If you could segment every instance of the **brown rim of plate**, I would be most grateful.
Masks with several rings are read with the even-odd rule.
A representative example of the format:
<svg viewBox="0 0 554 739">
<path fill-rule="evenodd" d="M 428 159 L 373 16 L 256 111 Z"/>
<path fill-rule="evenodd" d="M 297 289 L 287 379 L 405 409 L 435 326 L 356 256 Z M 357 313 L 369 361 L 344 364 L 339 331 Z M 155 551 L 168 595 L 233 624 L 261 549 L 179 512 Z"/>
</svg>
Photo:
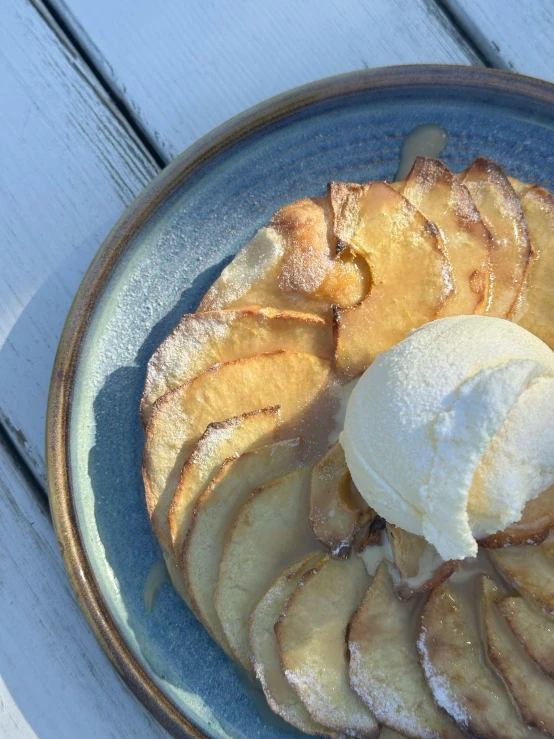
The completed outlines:
<svg viewBox="0 0 554 739">
<path fill-rule="evenodd" d="M 489 89 L 524 96 L 554 105 L 554 85 L 536 79 L 498 70 L 446 65 L 413 65 L 381 68 L 344 74 L 305 85 L 261 103 L 223 124 L 191 146 L 160 173 L 132 203 L 104 241 L 84 277 L 75 297 L 64 327 L 55 359 L 49 393 L 46 430 L 47 476 L 54 526 L 66 568 L 82 609 L 100 644 L 128 686 L 163 726 L 175 737 L 203 738 L 207 736 L 183 715 L 173 701 L 158 688 L 134 655 L 120 632 L 107 606 L 85 551 L 74 504 L 69 462 L 68 427 L 76 368 L 79 362 L 81 343 L 94 308 L 114 269 L 125 253 L 134 236 L 164 201 L 197 170 L 224 150 L 272 124 L 316 102 L 363 91 L 398 90 L 429 86 L 438 88 L 455 84 L 480 89 Z"/>
</svg>

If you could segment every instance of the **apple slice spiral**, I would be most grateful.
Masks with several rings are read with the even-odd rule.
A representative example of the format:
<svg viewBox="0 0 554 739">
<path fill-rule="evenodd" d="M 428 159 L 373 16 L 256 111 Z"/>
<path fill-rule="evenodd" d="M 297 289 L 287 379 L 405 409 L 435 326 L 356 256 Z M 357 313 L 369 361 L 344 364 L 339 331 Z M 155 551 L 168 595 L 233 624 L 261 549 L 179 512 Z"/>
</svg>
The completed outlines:
<svg viewBox="0 0 554 739">
<path fill-rule="evenodd" d="M 149 361 L 140 412 L 147 433 L 143 471 L 148 511 L 177 589 L 223 648 L 259 677 L 271 707 L 302 731 L 330 737 L 453 737 L 473 735 L 489 739 L 517 739 L 530 735 L 526 722 L 552 735 L 554 717 L 539 705 L 550 701 L 554 660 L 549 618 L 554 614 L 554 568 L 549 533 L 554 523 L 554 486 L 526 506 L 520 521 L 478 543 L 518 595 L 497 591 L 485 581 L 482 600 L 487 651 L 497 674 L 484 659 L 471 605 L 448 580 L 460 563 L 437 563 L 422 539 L 388 525 L 393 561 L 381 564 L 373 581 L 356 549 L 383 541 L 376 525 L 366 538 L 367 524 L 380 521 L 354 490 L 336 433 L 329 439 L 330 449 L 316 462 L 314 448 L 323 454 L 330 417 L 341 418 L 336 392 L 414 328 L 438 317 L 473 312 L 511 318 L 554 347 L 552 299 L 554 199 L 546 190 L 510 179 L 497 164 L 480 157 L 458 176 L 437 160 L 418 158 L 405 182 L 331 183 L 324 197 L 304 199 L 283 207 L 225 269 L 206 294 L 197 312 L 185 315 Z M 418 645 L 406 624 L 423 609 Z M 328 406 L 322 416 L 304 422 L 318 402 Z"/>
</svg>

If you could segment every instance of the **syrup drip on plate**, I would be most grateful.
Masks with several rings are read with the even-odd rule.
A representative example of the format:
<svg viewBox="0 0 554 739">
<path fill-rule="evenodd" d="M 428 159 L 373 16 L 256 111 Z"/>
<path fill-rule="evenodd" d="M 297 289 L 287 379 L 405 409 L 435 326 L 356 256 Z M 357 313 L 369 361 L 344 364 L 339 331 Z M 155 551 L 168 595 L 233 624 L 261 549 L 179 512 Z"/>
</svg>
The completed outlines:
<svg viewBox="0 0 554 739">
<path fill-rule="evenodd" d="M 433 157 L 437 157 L 443 150 L 446 146 L 449 140 L 449 136 L 445 129 L 438 125 L 434 124 L 424 124 L 417 127 L 407 134 L 402 145 L 398 169 L 395 176 L 395 180 L 401 180 L 406 178 L 418 156 Z"/>
</svg>

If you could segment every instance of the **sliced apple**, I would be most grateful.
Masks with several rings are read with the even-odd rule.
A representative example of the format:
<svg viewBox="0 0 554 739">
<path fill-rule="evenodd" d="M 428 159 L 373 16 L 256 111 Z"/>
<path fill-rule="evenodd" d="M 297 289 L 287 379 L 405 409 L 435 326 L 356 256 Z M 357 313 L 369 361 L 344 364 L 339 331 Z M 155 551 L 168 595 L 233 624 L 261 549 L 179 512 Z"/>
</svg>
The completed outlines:
<svg viewBox="0 0 554 739">
<path fill-rule="evenodd" d="M 391 524 L 387 524 L 386 531 L 390 543 L 395 565 L 401 577 L 405 580 L 417 576 L 420 568 L 419 563 L 425 552 L 428 545 L 424 537 L 413 534 L 406 531 L 401 528 Z"/>
<path fill-rule="evenodd" d="M 378 353 L 385 351 L 405 337 L 411 330 L 437 317 L 452 289 L 450 279 L 449 264 L 436 228 L 400 194 L 385 182 L 373 182 L 365 185 L 331 183 L 330 191 L 335 217 L 334 232 L 341 244 L 348 245 L 366 259 L 370 267 L 372 283 L 369 295 L 358 304 L 350 308 L 335 309 L 336 341 L 336 363 L 340 372 L 347 376 L 356 376 L 367 368 Z"/>
<path fill-rule="evenodd" d="M 280 295 L 278 288 L 278 277 L 284 253 L 284 244 L 279 234 L 272 228 L 263 228 L 259 230 L 250 242 L 243 247 L 223 270 L 218 278 L 210 287 L 204 296 L 198 308 L 199 312 L 242 307 L 275 305 Z"/>
<path fill-rule="evenodd" d="M 454 560 L 444 561 L 439 555 L 435 548 L 426 541 L 424 537 L 413 534 L 391 524 L 387 524 L 387 533 L 390 543 L 395 565 L 398 571 L 397 584 L 398 595 L 403 599 L 407 600 L 418 594 L 431 590 L 450 577 L 458 569 L 460 562 Z"/>
<path fill-rule="evenodd" d="M 486 548 L 494 549 L 509 546 L 516 546 L 524 544 L 540 543 L 547 537 L 554 524 L 554 484 L 536 498 L 528 502 L 523 511 L 521 519 L 504 530 L 480 540 L 479 545 Z"/>
<path fill-rule="evenodd" d="M 301 463 L 299 440 L 294 439 L 266 445 L 226 460 L 196 504 L 188 532 L 185 538 L 179 563 L 194 610 L 214 638 L 228 649 L 227 639 L 220 623 L 214 604 L 214 598 L 226 536 L 238 512 L 253 490 L 299 467 Z"/>
<path fill-rule="evenodd" d="M 521 197 L 521 202 L 527 223 L 532 246 L 536 255 L 529 268 L 520 305 L 515 318 L 516 322 L 537 336 L 552 348 L 554 348 L 554 293 L 552 286 L 554 282 L 554 249 L 552 241 L 552 235 L 554 231 L 554 197 L 545 189 L 536 185 L 527 190 Z"/>
<path fill-rule="evenodd" d="M 489 255 L 493 245 L 493 238 L 483 222 L 468 190 L 449 169 L 438 159 L 417 157 L 411 171 L 406 180 L 402 193 L 421 213 L 439 229 L 452 267 L 452 277 L 454 292 L 444 307 L 441 316 L 480 313 L 485 313 L 491 285 L 491 273 Z"/>
<path fill-rule="evenodd" d="M 421 629 L 417 644 L 422 666 L 430 688 L 438 705 L 447 712 L 459 727 L 473 735 L 490 739 L 523 739 L 527 731 L 500 680 L 486 663 L 476 621 L 473 614 L 474 604 L 465 602 L 461 595 L 446 581 L 432 591 L 422 614 Z"/>
<path fill-rule="evenodd" d="M 554 560 L 548 554 L 548 548 L 544 548 L 546 543 L 541 545 L 524 545 L 493 550 L 488 553 L 493 563 L 524 597 L 528 598 L 549 615 L 554 615 Z"/>
<path fill-rule="evenodd" d="M 525 598 L 515 596 L 505 598 L 497 602 L 497 606 L 509 625 L 513 633 L 529 655 L 549 677 L 554 678 L 554 621 L 543 614 L 531 605 Z"/>
<path fill-rule="evenodd" d="M 366 262 L 347 247 L 338 244 L 333 232 L 333 214 L 329 194 L 324 197 L 300 200 L 284 207 L 276 213 L 272 220 L 272 225 L 282 237 L 285 249 L 280 277 L 280 285 L 284 291 L 298 295 L 312 295 L 322 301 L 329 307 L 335 304 L 344 305 L 353 305 L 367 295 L 369 287 L 369 271 Z"/>
<path fill-rule="evenodd" d="M 184 542 L 193 514 L 195 504 L 228 457 L 240 455 L 250 450 L 268 444 L 274 437 L 280 418 L 279 405 L 243 414 L 223 421 L 210 424 L 195 446 L 189 457 L 183 466 L 168 516 L 171 537 L 176 558 L 180 561 Z"/>
<path fill-rule="evenodd" d="M 349 622 L 357 610 L 370 583 L 370 578 L 361 559 L 353 554 L 348 560 L 336 560 L 327 556 L 304 576 L 290 598 L 283 614 L 276 624 L 275 629 L 285 676 L 314 720 L 339 732 L 360 737 L 377 737 L 379 733 L 378 725 L 373 715 L 349 685 L 346 637 Z"/>
<path fill-rule="evenodd" d="M 288 600 L 305 572 L 321 558 L 321 552 L 314 552 L 293 565 L 280 575 L 256 606 L 250 617 L 249 640 L 250 655 L 256 676 L 260 682 L 267 700 L 272 709 L 295 727 L 309 734 L 321 736 L 337 736 L 313 720 L 300 700 L 285 678 L 281 666 L 278 647 L 274 630 L 274 625 L 284 610 Z"/>
<path fill-rule="evenodd" d="M 354 487 L 347 467 L 344 452 L 341 445 L 337 442 L 331 448 L 325 456 L 316 463 L 312 471 L 309 516 L 314 533 L 321 543 L 330 548 L 334 556 L 344 558 L 349 555 L 355 535 L 376 516 L 374 511 L 370 509 Z"/>
<path fill-rule="evenodd" d="M 366 295 L 369 287 L 369 271 L 364 260 L 347 249 L 339 252 L 331 227 L 331 211 L 328 197 L 299 200 L 286 206 L 276 213 L 269 228 L 261 229 L 252 241 L 240 252 L 212 286 L 202 301 L 199 310 L 203 311 L 234 307 L 262 305 L 330 316 L 333 303 L 348 305 L 356 303 Z"/>
<path fill-rule="evenodd" d="M 534 186 L 533 184 L 525 183 L 515 178 L 508 176 L 508 180 L 511 185 L 519 198 L 526 193 L 530 188 Z"/>
<path fill-rule="evenodd" d="M 257 603 L 283 569 L 300 557 L 314 551 L 317 546 L 317 541 L 311 531 L 307 517 L 310 473 L 309 468 L 302 468 L 280 478 L 254 491 L 239 511 L 228 533 L 219 569 L 219 574 L 214 599 L 215 608 L 235 658 L 247 669 L 252 670 L 249 654 L 248 633 L 250 615 Z"/>
<path fill-rule="evenodd" d="M 181 572 L 178 566 L 173 552 L 161 550 L 162 552 L 167 572 L 168 573 L 172 584 L 175 590 L 184 601 L 191 611 L 192 610 L 196 615 L 196 611 L 192 603 Z"/>
<path fill-rule="evenodd" d="M 143 474 L 147 505 L 153 527 L 166 549 L 171 549 L 168 515 L 183 465 L 203 432 L 209 424 L 261 408 L 280 404 L 282 424 L 292 425 L 300 423 L 305 417 L 310 406 L 327 386 L 331 373 L 329 361 L 303 353 L 280 351 L 275 353 L 262 354 L 218 365 L 164 396 L 157 401 L 146 431 L 146 442 L 143 460 Z"/>
<path fill-rule="evenodd" d="M 163 395 L 197 376 L 216 364 L 258 354 L 282 350 L 291 350 L 331 358 L 333 353 L 332 323 L 316 315 L 291 312 L 280 312 L 271 308 L 245 308 L 240 310 L 218 311 L 185 315 L 173 331 L 158 348 L 148 363 L 144 391 L 141 404 L 141 413 L 145 425 L 150 418 L 154 402 Z"/>
<path fill-rule="evenodd" d="M 554 681 L 547 677 L 526 653 L 509 629 L 496 605 L 496 601 L 503 597 L 503 591 L 489 578 L 485 576 L 482 579 L 482 596 L 484 631 L 488 657 L 508 688 L 526 724 L 537 728 L 554 738 Z"/>
<path fill-rule="evenodd" d="M 351 686 L 373 712 L 378 721 L 408 736 L 417 739 L 428 737 L 453 738 L 460 739 L 462 735 L 443 711 L 438 708 L 426 682 L 419 660 L 415 644 L 415 627 L 420 600 L 408 604 L 397 598 L 386 564 L 382 563 L 377 570 L 376 576 L 353 619 L 349 629 L 350 677 Z"/>
<path fill-rule="evenodd" d="M 489 254 L 494 278 L 494 287 L 487 315 L 503 318 L 510 318 L 516 308 L 526 273 L 533 254 L 524 213 L 518 196 L 499 165 L 483 157 L 478 157 L 467 170 L 460 175 L 461 181 L 468 189 L 486 227 L 493 237 L 493 244 Z"/>
</svg>

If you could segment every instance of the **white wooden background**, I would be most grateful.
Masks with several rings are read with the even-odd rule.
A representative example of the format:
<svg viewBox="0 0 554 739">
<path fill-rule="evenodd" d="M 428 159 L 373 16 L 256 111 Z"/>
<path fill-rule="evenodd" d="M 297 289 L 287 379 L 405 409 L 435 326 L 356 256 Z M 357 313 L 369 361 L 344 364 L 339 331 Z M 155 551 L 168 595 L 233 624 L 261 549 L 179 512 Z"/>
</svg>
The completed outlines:
<svg viewBox="0 0 554 739">
<path fill-rule="evenodd" d="M 50 371 L 64 319 L 82 275 L 110 227 L 147 182 L 180 151 L 216 125 L 262 99 L 317 78 L 360 68 L 402 63 L 432 62 L 493 65 L 549 79 L 554 76 L 551 58 L 554 45 L 554 8 L 547 0 L 325 0 L 99 0 L 49 0 L 48 8 L 38 0 L 0 0 L 0 737 L 139 737 L 165 735 L 119 680 L 88 629 L 68 585 L 49 520 L 44 495 L 44 423 Z"/>
</svg>

